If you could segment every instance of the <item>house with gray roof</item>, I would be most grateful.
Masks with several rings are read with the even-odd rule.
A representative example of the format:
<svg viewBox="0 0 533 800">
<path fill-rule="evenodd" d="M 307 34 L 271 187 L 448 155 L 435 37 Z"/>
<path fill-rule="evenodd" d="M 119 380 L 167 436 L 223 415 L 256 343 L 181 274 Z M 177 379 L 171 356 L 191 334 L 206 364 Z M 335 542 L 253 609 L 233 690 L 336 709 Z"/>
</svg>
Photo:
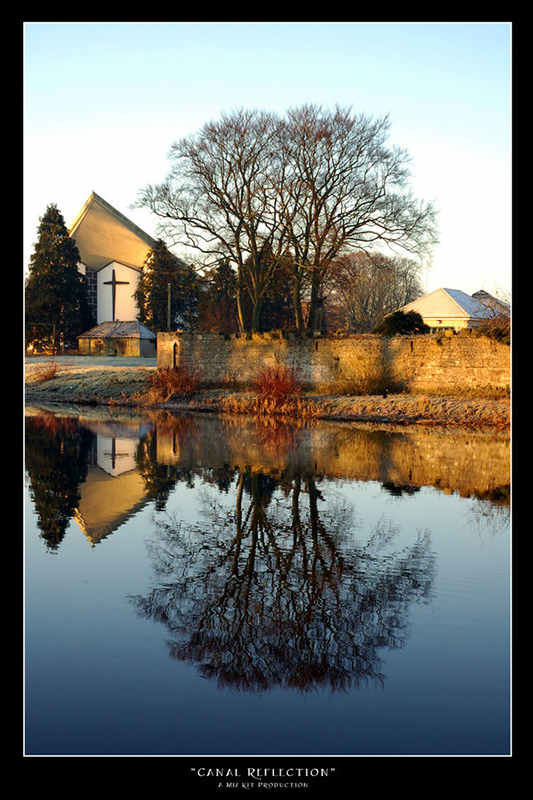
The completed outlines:
<svg viewBox="0 0 533 800">
<path fill-rule="evenodd" d="M 477 327 L 483 322 L 499 316 L 510 314 L 510 306 L 482 290 L 471 295 L 459 290 L 444 288 L 440 288 L 404 306 L 399 310 L 406 312 L 413 311 L 419 313 L 424 322 L 432 331 L 445 330 L 452 330 L 457 331 L 465 328 L 470 329 Z"/>
</svg>

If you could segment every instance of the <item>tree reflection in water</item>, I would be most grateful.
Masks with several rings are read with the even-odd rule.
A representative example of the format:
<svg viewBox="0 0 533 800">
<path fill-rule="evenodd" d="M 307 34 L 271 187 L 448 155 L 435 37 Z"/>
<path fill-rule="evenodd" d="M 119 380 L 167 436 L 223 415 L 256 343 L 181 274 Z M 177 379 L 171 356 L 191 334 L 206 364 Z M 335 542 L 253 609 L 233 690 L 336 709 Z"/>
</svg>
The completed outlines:
<svg viewBox="0 0 533 800">
<path fill-rule="evenodd" d="M 59 417 L 51 413 L 42 413 L 41 415 L 27 418 L 25 429 L 25 468 L 41 536 L 50 552 L 56 552 L 61 544 L 80 497 L 79 486 L 86 478 L 93 437 L 90 432 L 78 425 L 76 421 L 66 417 Z"/>
<path fill-rule="evenodd" d="M 246 691 L 261 691 L 279 687 L 307 691 L 315 689 L 345 690 L 370 682 L 384 684 L 381 650 L 401 648 L 407 638 L 410 604 L 430 600 L 434 573 L 434 560 L 428 532 L 418 533 L 411 547 L 394 551 L 395 529 L 383 522 L 363 546 L 352 542 L 347 517 L 325 504 L 319 512 L 321 493 L 313 474 L 297 474 L 279 481 L 262 473 L 243 470 L 235 473 L 233 508 L 225 511 L 215 503 L 204 525 L 189 525 L 168 517 L 157 519 L 158 533 L 149 546 L 158 585 L 146 596 L 130 598 L 140 615 L 166 625 L 169 634 L 168 647 L 172 657 L 197 665 L 202 676 L 217 680 L 219 686 Z"/>
<path fill-rule="evenodd" d="M 396 546 L 397 531 L 383 520 L 365 543 L 355 542 L 355 528 L 349 512 L 330 501 L 331 481 L 320 481 L 310 458 L 307 465 L 286 458 L 292 451 L 302 453 L 301 442 L 288 427 L 258 427 L 257 451 L 284 465 L 277 479 L 260 468 L 236 468 L 225 432 L 217 429 L 220 436 L 198 436 L 198 419 L 181 418 L 170 426 L 153 427 L 138 440 L 136 463 L 145 488 L 145 498 L 153 502 L 156 516 L 149 547 L 157 582 L 150 594 L 130 599 L 140 615 L 166 624 L 171 656 L 197 665 L 202 675 L 216 680 L 220 686 L 250 691 L 281 687 L 307 691 L 320 687 L 341 691 L 366 682 L 384 683 L 382 650 L 402 648 L 408 634 L 410 604 L 430 600 L 435 562 L 428 533 L 418 533 L 409 547 Z M 44 414 L 26 419 L 26 467 L 39 530 L 49 549 L 56 553 L 77 505 L 95 445 L 95 434 L 78 421 Z M 201 479 L 208 494 L 217 493 L 217 499 L 193 525 L 171 518 L 166 504 L 178 483 L 194 486 Z M 166 461 L 156 457 L 160 441 L 173 445 Z M 396 484 L 381 482 L 387 491 L 396 493 Z M 407 483 L 401 491 L 412 491 Z"/>
</svg>

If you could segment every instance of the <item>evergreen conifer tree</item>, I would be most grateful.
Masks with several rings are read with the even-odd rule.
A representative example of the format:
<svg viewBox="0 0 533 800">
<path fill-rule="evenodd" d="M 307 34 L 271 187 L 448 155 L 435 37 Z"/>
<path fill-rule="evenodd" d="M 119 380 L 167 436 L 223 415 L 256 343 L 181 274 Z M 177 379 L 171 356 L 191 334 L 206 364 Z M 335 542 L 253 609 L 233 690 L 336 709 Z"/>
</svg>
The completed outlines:
<svg viewBox="0 0 533 800">
<path fill-rule="evenodd" d="M 135 293 L 135 298 L 139 311 L 138 320 L 155 332 L 168 330 L 168 303 L 170 286 L 170 325 L 174 330 L 176 327 L 190 329 L 194 326 L 197 309 L 198 295 L 197 279 L 192 269 L 181 263 L 167 248 L 163 241 L 159 240 L 146 258 L 140 280 Z"/>
<path fill-rule="evenodd" d="M 199 327 L 203 330 L 217 330 L 223 333 L 234 333 L 238 328 L 237 308 L 236 304 L 237 292 L 237 275 L 229 262 L 221 259 L 204 277 L 203 289 L 199 294 Z"/>
<path fill-rule="evenodd" d="M 77 348 L 77 336 L 94 325 L 94 319 L 89 305 L 87 287 L 84 277 L 78 270 L 80 256 L 75 241 L 70 237 L 63 218 L 56 205 L 50 204 L 41 218 L 38 230 L 38 240 L 30 260 L 28 278 L 25 289 L 25 310 L 26 344 L 40 345 L 56 354 L 70 348 Z"/>
</svg>

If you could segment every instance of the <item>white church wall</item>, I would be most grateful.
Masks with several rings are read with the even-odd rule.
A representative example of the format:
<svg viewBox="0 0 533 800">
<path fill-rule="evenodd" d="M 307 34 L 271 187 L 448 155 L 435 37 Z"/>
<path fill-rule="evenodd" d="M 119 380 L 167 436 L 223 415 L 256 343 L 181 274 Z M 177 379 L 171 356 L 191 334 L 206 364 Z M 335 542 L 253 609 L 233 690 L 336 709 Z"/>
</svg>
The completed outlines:
<svg viewBox="0 0 533 800">
<path fill-rule="evenodd" d="M 138 445 L 136 439 L 131 438 L 107 437 L 98 434 L 97 439 L 97 463 L 99 467 L 109 474 L 115 476 L 131 470 L 137 468 L 136 454 Z"/>
<path fill-rule="evenodd" d="M 112 262 L 98 272 L 98 307 L 97 324 L 104 322 L 117 320 L 124 321 L 131 321 L 137 318 L 138 310 L 133 296 L 140 278 L 140 272 L 117 262 Z M 118 282 L 115 286 L 115 312 L 113 317 L 113 279 Z"/>
</svg>

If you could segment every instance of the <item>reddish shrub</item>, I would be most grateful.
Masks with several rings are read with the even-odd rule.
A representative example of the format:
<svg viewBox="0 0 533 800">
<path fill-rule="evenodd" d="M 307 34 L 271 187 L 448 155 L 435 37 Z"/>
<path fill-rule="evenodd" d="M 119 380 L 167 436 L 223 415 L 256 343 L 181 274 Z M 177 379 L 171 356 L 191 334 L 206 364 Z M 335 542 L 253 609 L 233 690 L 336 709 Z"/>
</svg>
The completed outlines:
<svg viewBox="0 0 533 800">
<path fill-rule="evenodd" d="M 152 377 L 149 394 L 153 402 L 165 402 L 169 400 L 173 397 L 184 397 L 194 395 L 198 390 L 200 382 L 199 375 L 183 366 L 179 366 L 174 368 L 159 368 Z"/>
<path fill-rule="evenodd" d="M 301 388 L 294 371 L 287 366 L 277 365 L 277 366 L 266 368 L 259 374 L 254 384 L 254 392 L 262 399 L 271 399 L 280 402 L 293 398 L 300 394 Z"/>
</svg>

